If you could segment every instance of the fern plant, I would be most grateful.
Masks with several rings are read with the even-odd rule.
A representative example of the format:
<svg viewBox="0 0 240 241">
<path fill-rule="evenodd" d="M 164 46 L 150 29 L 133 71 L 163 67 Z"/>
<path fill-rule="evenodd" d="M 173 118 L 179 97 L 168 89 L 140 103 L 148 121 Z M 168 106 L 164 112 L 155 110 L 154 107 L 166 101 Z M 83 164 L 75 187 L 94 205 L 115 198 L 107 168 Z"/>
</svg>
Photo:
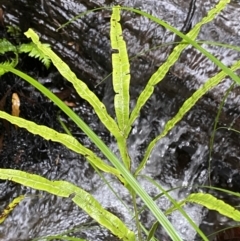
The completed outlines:
<svg viewBox="0 0 240 241">
<path fill-rule="evenodd" d="M 49 58 L 64 78 L 72 83 L 77 92 L 81 97 L 89 102 L 94 109 L 100 120 L 115 138 L 120 152 L 120 159 L 113 153 L 91 129 L 74 112 L 52 93 L 37 81 L 28 75 L 16 69 L 16 65 L 11 62 L 0 64 L 0 74 L 7 72 L 12 72 L 28 82 L 39 90 L 51 100 L 76 123 L 78 127 L 82 129 L 97 146 L 109 161 L 112 165 L 108 164 L 89 149 L 85 147 L 70 135 L 59 133 L 45 126 L 40 126 L 34 123 L 19 117 L 12 116 L 0 110 L 0 118 L 6 119 L 10 122 L 35 134 L 39 135 L 48 140 L 59 142 L 76 152 L 85 156 L 88 161 L 98 169 L 113 174 L 127 188 L 132 196 L 138 195 L 156 218 L 156 219 L 174 241 L 182 240 L 181 236 L 177 232 L 164 214 L 137 181 L 135 177 L 140 173 L 158 140 L 165 136 L 184 116 L 206 92 L 218 84 L 225 76 L 229 75 L 238 83 L 240 83 L 239 77 L 233 72 L 240 67 L 240 61 L 235 63 L 231 68 L 226 67 L 213 56 L 196 43 L 195 39 L 200 31 L 200 27 L 213 19 L 226 5 L 230 1 L 222 0 L 186 35 L 181 33 L 163 21 L 156 18 L 142 11 L 130 8 L 117 6 L 112 8 L 110 40 L 113 51 L 112 57 L 113 71 L 113 84 L 115 93 L 114 104 L 116 116 L 116 121 L 109 115 L 104 105 L 93 92 L 89 90 L 88 86 L 76 76 L 64 62 L 51 50 L 50 46 L 41 43 L 37 34 L 31 28 L 24 34 L 34 42 L 27 45 L 19 45 L 17 53 L 26 52 L 34 57 L 38 57 L 47 65 L 50 63 Z M 219 66 L 223 70 L 210 79 L 189 98 L 184 103 L 175 116 L 167 122 L 164 129 L 149 145 L 142 161 L 135 173 L 131 173 L 131 161 L 128 154 L 127 141 L 132 125 L 138 116 L 141 109 L 150 97 L 154 90 L 154 86 L 160 82 L 168 71 L 171 66 L 175 63 L 186 46 L 186 41 L 194 46 Z M 183 42 L 176 46 L 172 53 L 163 65 L 153 74 L 145 88 L 138 98 L 136 105 L 131 113 L 129 109 L 129 101 L 130 69 L 126 45 L 122 35 L 122 31 L 120 23 L 120 13 L 121 9 L 126 9 L 141 14 L 166 27 L 178 35 L 183 38 Z M 105 210 L 90 194 L 68 182 L 64 181 L 51 181 L 39 176 L 16 170 L 0 169 L 0 178 L 5 180 L 9 179 L 26 186 L 45 191 L 63 197 L 70 197 L 70 199 L 82 208 L 100 224 L 107 228 L 115 235 L 124 240 L 135 240 L 137 236 L 123 222 L 114 215 Z M 219 205 L 219 200 L 209 197 L 205 201 L 206 196 L 197 194 L 187 198 L 184 202 L 196 202 L 209 208 L 214 208 L 214 203 Z M 174 206 L 171 211 L 178 210 L 187 218 L 203 240 L 208 240 L 206 236 L 194 224 L 184 211 L 179 203 L 166 194 Z M 216 212 L 222 210 L 225 206 L 221 203 L 221 208 L 215 208 Z M 10 49 L 14 52 L 12 47 L 6 43 L 6 49 Z M 235 209 L 230 211 L 235 213 Z"/>
<path fill-rule="evenodd" d="M 9 52 L 12 52 L 15 56 L 15 58 L 10 61 L 7 61 L 6 64 L 13 66 L 11 67 L 16 67 L 18 63 L 18 60 L 19 54 L 24 53 L 28 54 L 31 57 L 39 59 L 44 65 L 48 69 L 51 63 L 50 59 L 48 56 L 44 55 L 42 51 L 36 47 L 36 46 L 33 42 L 25 43 L 20 43 L 16 45 L 13 44 L 5 38 L 2 39 L 0 39 L 0 54 L 3 55 Z M 44 44 L 44 45 L 49 46 L 48 44 Z M 8 29 L 13 29 L 11 28 L 10 28 Z M 14 36 L 15 38 L 17 37 L 15 36 Z"/>
</svg>

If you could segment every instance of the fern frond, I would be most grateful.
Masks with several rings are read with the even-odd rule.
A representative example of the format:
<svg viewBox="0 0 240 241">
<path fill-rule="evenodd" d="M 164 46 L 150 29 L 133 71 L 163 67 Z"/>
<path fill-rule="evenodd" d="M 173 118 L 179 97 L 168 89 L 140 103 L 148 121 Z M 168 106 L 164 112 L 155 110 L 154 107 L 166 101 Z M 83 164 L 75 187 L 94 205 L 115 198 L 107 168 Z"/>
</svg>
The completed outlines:
<svg viewBox="0 0 240 241">
<path fill-rule="evenodd" d="M 216 198 L 210 194 L 206 193 L 192 193 L 187 197 L 185 201 L 187 202 L 191 202 L 196 203 L 200 205 L 204 206 L 210 210 L 214 210 L 225 216 L 230 218 L 234 220 L 239 222 L 240 220 L 240 211 L 228 204 L 223 201 Z"/>
<path fill-rule="evenodd" d="M 14 68 L 16 66 L 17 62 L 17 57 L 16 59 L 12 59 L 11 63 L 10 61 L 3 62 L 5 63 L 0 63 L 0 76 L 1 76 L 7 72 L 8 72 L 7 67 L 12 67 Z"/>
<path fill-rule="evenodd" d="M 19 27 L 14 25 L 15 26 L 11 25 L 8 25 L 10 26 L 6 26 L 7 30 L 7 33 L 13 38 L 14 38 L 15 41 L 19 43 L 19 38 L 22 32 L 20 28 Z"/>
<path fill-rule="evenodd" d="M 38 48 L 37 47 L 32 41 L 31 43 L 23 44 L 20 45 L 19 49 L 19 53 L 26 53 L 31 57 L 37 58 L 44 64 L 46 68 L 50 68 L 49 67 L 51 63 L 51 62 L 50 58 L 46 55 Z M 44 43 L 45 47 L 50 48 L 50 46 L 49 44 L 45 44 Z"/>
<path fill-rule="evenodd" d="M 16 52 L 17 50 L 16 46 L 15 46 L 6 39 L 0 39 L 0 54 L 5 54 L 7 52 Z"/>
<path fill-rule="evenodd" d="M 136 241 L 135 235 L 119 218 L 105 209 L 92 195 L 75 185 L 69 182 L 65 181 L 52 181 L 38 175 L 32 174 L 25 172 L 12 169 L 0 169 L 0 179 L 5 180 L 10 180 L 35 189 L 38 190 L 46 191 L 49 193 L 56 195 L 60 197 L 69 198 L 69 200 L 75 203 L 87 213 L 100 224 L 110 230 L 113 235 L 115 235 L 124 241 Z"/>
<path fill-rule="evenodd" d="M 183 206 L 187 203 L 193 203 L 198 204 L 207 208 L 207 209 L 216 211 L 224 216 L 232 219 L 239 222 L 240 220 L 240 211 L 236 209 L 232 206 L 219 199 L 208 193 L 191 193 L 187 198 L 183 200 L 178 203 L 178 206 Z M 167 210 L 166 214 L 170 214 L 174 211 L 179 210 L 177 206 L 173 206 Z"/>
</svg>

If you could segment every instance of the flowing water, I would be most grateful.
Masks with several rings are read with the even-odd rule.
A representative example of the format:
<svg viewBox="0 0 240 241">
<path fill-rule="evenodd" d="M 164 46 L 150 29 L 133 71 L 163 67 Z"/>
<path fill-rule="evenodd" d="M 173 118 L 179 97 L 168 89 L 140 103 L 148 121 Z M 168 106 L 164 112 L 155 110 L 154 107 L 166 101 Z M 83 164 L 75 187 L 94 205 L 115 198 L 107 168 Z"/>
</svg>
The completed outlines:
<svg viewBox="0 0 240 241">
<path fill-rule="evenodd" d="M 208 171 L 209 151 L 208 142 L 212 128 L 213 119 L 203 115 L 204 111 L 201 104 L 195 107 L 166 137 L 160 140 L 154 149 L 148 162 L 138 179 L 141 184 L 151 196 L 155 196 L 161 192 L 143 176 L 151 177 L 166 190 L 176 187 L 183 187 L 169 193 L 177 200 L 181 200 L 193 191 L 207 190 L 196 186 L 206 184 L 208 179 Z M 1 190 L 1 210 L 5 207 L 11 198 L 23 193 L 29 196 L 17 206 L 12 213 L 0 227 L 1 240 L 29 240 L 33 238 L 62 233 L 67 230 L 74 229 L 70 234 L 89 240 L 115 240 L 112 236 L 103 229 L 98 227 L 90 218 L 68 199 L 63 199 L 7 182 L 2 182 L 0 186 Z M 67 180 L 90 192 L 102 205 L 125 221 L 131 228 L 135 229 L 132 220 L 131 198 L 125 188 L 109 175 L 105 176 L 115 191 L 121 198 L 127 207 L 122 204 L 109 188 L 93 170 L 84 158 L 67 150 L 63 147 L 54 146 L 50 143 L 50 149 L 47 154 L 47 159 L 31 165 L 30 170 L 43 175 L 48 178 L 58 180 Z M 140 162 L 147 143 L 163 129 L 164 125 L 176 108 L 176 104 L 184 100 L 178 96 L 174 97 L 170 96 L 159 88 L 143 110 L 140 117 L 134 125 L 128 144 L 132 161 L 132 168 L 136 169 Z M 213 155 L 212 166 L 212 179 L 213 185 L 230 188 L 234 186 L 233 180 L 239 178 L 237 167 L 231 166 L 226 160 L 238 161 L 239 147 L 228 142 L 237 141 L 239 144 L 239 135 L 232 133 L 227 130 L 218 130 L 213 151 L 217 155 Z M 104 130 L 98 122 L 94 114 L 86 104 L 81 103 L 81 107 L 76 107 L 75 111 L 87 121 L 91 126 L 108 144 L 116 153 L 116 145 L 114 141 Z M 178 229 L 184 240 L 193 240 L 195 233 L 189 224 L 177 211 L 169 216 L 173 224 Z M 186 205 L 185 210 L 197 225 L 211 223 L 207 218 L 207 210 L 197 205 Z M 97 150 L 80 131 L 72 126 L 72 131 L 78 139 L 93 150 Z M 154 220 L 146 210 L 141 216 L 141 221 L 149 228 Z M 170 205 L 166 198 L 162 198 L 156 201 L 162 210 L 166 210 Z M 161 240 L 169 240 L 163 239 L 165 235 L 163 230 L 159 229 L 156 236 Z M 210 228 L 208 224 L 203 228 L 209 232 L 215 230 L 215 226 Z M 192 121 L 196 119 L 207 124 L 201 126 Z M 219 226 L 227 220 L 220 220 L 213 225 Z M 178 79 L 171 79 L 172 84 Z M 141 205 L 139 199 L 137 204 Z M 27 162 L 27 157 L 23 160 Z"/>
<path fill-rule="evenodd" d="M 240 147 L 240 135 L 226 128 L 230 126 L 236 129 L 240 129 L 239 87 L 235 87 L 228 97 L 217 127 L 227 127 L 216 132 L 211 159 L 209 149 L 209 142 L 218 108 L 224 94 L 232 83 L 227 77 L 219 86 L 209 93 L 171 130 L 169 134 L 158 142 L 138 179 L 147 192 L 153 197 L 161 192 L 145 176 L 152 178 L 166 190 L 181 187 L 169 193 L 178 201 L 193 192 L 213 192 L 200 186 L 208 184 L 209 178 L 213 186 L 239 191 Z M 37 173 L 54 180 L 66 180 L 75 184 L 92 194 L 102 205 L 122 219 L 130 227 L 136 232 L 132 219 L 132 205 L 130 196 L 124 187 L 109 175 L 103 175 L 124 202 L 120 201 L 83 157 L 71 152 L 60 146 L 33 136 L 24 131 L 13 129 L 12 142 L 8 140 L 1 155 L 1 167 L 20 168 L 29 172 Z M 58 198 L 32 189 L 19 186 L 9 181 L 0 183 L 0 207 L 2 211 L 11 200 L 21 194 L 29 195 L 15 209 L 0 227 L 0 240 L 14 241 L 21 240 L 31 240 L 35 238 L 58 234 L 69 231 L 68 235 L 93 240 L 118 240 L 94 222 L 69 199 Z M 128 143 L 133 171 L 137 168 L 144 154 L 147 144 L 162 131 L 167 121 L 173 117 L 186 98 L 208 78 L 218 71 L 216 67 L 189 46 L 161 84 L 157 86 L 153 95 L 141 112 L 140 116 L 134 124 Z M 109 18 L 99 15 L 98 19 L 98 28 L 91 27 L 94 18 L 91 16 L 82 22 L 75 22 L 84 30 L 78 34 L 69 31 L 65 41 L 55 43 L 54 47 L 59 52 L 69 51 L 68 43 L 72 36 L 77 43 L 79 37 L 84 39 L 81 44 L 82 50 L 68 52 L 67 54 L 79 68 L 81 78 L 99 80 L 109 71 L 109 41 L 107 37 L 108 31 L 99 24 Z M 126 13 L 124 27 L 131 57 L 142 51 L 165 42 L 172 41 L 175 36 L 162 28 L 158 29 L 142 18 L 134 18 Z M 239 45 L 239 17 L 236 13 L 240 8 L 239 4 L 236 0 L 211 24 L 203 28 L 199 38 Z M 131 106 L 135 105 L 136 99 L 148 77 L 152 74 L 158 65 L 164 61 L 170 49 L 166 47 L 149 51 L 144 55 L 132 60 L 133 76 L 131 94 Z M 184 208 L 190 217 L 208 234 L 234 223 L 197 205 L 187 204 Z M 118 155 L 116 143 L 103 127 L 89 106 L 83 101 L 74 96 L 75 110 L 108 145 Z M 168 1 L 168 8 L 160 0 L 152 13 L 164 19 L 181 29 L 186 15 L 185 6 L 173 1 Z M 191 226 L 177 211 L 168 216 L 184 240 L 188 241 L 199 240 Z M 228 65 L 239 59 L 239 53 L 232 50 L 224 50 L 218 47 L 206 45 L 205 47 Z M 107 82 L 99 86 L 96 91 L 107 107 L 110 113 L 114 113 L 112 101 L 113 95 L 109 77 Z M 38 79 L 47 86 L 53 81 L 52 90 L 66 88 L 66 83 L 54 72 Z M 98 152 L 85 135 L 72 124 L 66 117 L 62 116 L 71 129 L 72 133 L 86 146 Z M 203 4 L 197 1 L 197 11 L 193 19 L 193 24 L 197 23 L 215 1 L 207 1 Z M 141 221 L 149 229 L 154 221 L 150 212 L 144 211 L 141 215 Z M 171 203 L 163 196 L 156 201 L 161 210 L 167 210 Z M 35 94 L 34 98 L 41 99 L 38 108 L 47 108 L 48 112 L 54 108 L 43 98 Z M 20 84 L 15 91 L 22 91 L 28 98 L 33 90 L 28 86 Z M 48 12 L 52 2 L 41 1 L 42 8 L 36 18 L 40 18 L 41 11 Z M 137 8 L 148 9 L 147 3 L 140 1 L 129 1 Z M 155 236 L 160 240 L 170 240 L 160 227 Z M 218 196 L 232 204 L 236 203 L 233 197 L 214 192 Z M 54 7 L 45 27 L 49 29 L 57 11 Z M 48 115 L 43 110 L 42 116 L 36 116 L 39 120 L 49 122 Z M 54 32 L 52 38 L 47 37 L 47 32 L 42 31 L 42 37 L 50 42 L 56 37 Z M 80 11 L 86 10 L 86 3 L 73 6 Z M 55 119 L 51 123 L 51 127 L 61 130 Z M 16 83 L 9 80 L 5 80 L 10 86 Z M 56 118 L 57 114 L 53 111 L 50 116 Z M 95 57 L 93 61 L 86 52 Z M 13 15 L 6 16 L 15 21 Z M 95 67 L 90 68 L 90 61 Z M 145 38 L 150 34 L 151 40 Z M 35 116 L 29 114 L 29 119 Z M 34 148 L 30 148 L 34 141 Z M 142 204 L 138 199 L 138 206 Z M 81 57 L 76 59 L 76 54 Z"/>
</svg>

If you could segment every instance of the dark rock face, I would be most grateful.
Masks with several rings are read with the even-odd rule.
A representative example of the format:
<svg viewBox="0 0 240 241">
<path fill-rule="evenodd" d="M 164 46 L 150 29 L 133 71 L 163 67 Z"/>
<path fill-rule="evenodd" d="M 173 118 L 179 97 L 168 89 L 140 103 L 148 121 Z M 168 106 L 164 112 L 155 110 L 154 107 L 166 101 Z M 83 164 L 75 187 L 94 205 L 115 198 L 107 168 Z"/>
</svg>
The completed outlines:
<svg viewBox="0 0 240 241">
<path fill-rule="evenodd" d="M 137 8 L 148 12 L 162 19 L 180 30 L 183 28 L 191 1 L 167 0 L 163 1 L 127 0 L 120 1 L 100 0 L 96 1 L 82 0 L 2 0 L 1 4 L 4 11 L 4 18 L 0 18 L 0 26 L 4 22 L 4 26 L 11 24 L 19 26 L 24 32 L 30 27 L 36 30 L 40 35 L 41 41 L 50 43 L 52 47 L 69 65 L 79 78 L 88 83 L 92 88 L 111 72 L 111 52 L 109 36 L 110 27 L 109 22 L 111 13 L 107 9 L 87 14 L 60 30 L 56 31 L 59 26 L 78 14 L 94 8 L 119 4 Z M 175 115 L 182 103 L 203 83 L 219 71 L 217 67 L 192 47 L 188 47 L 182 54 L 179 60 L 172 68 L 164 80 L 157 86 L 153 96 L 142 111 L 140 120 L 137 129 L 141 131 L 148 126 L 149 132 L 142 138 L 147 142 L 153 139 L 161 130 L 159 126 L 161 118 L 167 120 Z M 177 178 L 186 174 L 185 170 L 190 166 L 193 159 L 199 159 L 206 161 L 207 155 L 201 155 L 206 150 L 198 147 L 202 144 L 207 150 L 210 136 L 219 105 L 225 92 L 232 83 L 227 77 L 220 85 L 203 97 L 181 123 L 179 129 L 185 128 L 176 140 L 169 142 L 168 150 L 169 154 L 163 154 L 165 162 L 159 162 L 159 177 L 156 173 L 152 176 L 160 179 L 169 176 L 170 172 L 175 173 Z M 145 18 L 130 12 L 123 11 L 121 23 L 123 28 L 124 37 L 127 43 L 129 56 L 131 63 L 131 71 L 132 99 L 134 100 L 155 70 L 165 61 L 172 49 L 173 45 L 163 45 L 175 40 L 175 35 L 169 31 Z M 234 190 L 238 189 L 239 172 L 235 171 L 240 169 L 240 138 L 238 134 L 223 129 L 217 132 L 212 159 L 213 170 L 212 175 L 213 183 L 222 187 L 228 187 L 230 177 L 235 180 L 230 185 Z M 212 22 L 203 27 L 198 38 L 200 40 L 217 41 L 233 45 L 240 46 L 240 1 L 232 1 L 225 10 Z M 229 96 L 226 104 L 220 117 L 219 126 L 231 126 L 236 129 L 240 130 L 239 88 L 237 85 Z M 231 66 L 240 56 L 239 52 L 229 49 L 203 44 L 204 47 L 227 65 Z M 218 1 L 212 0 L 206 1 L 196 1 L 196 8 L 192 21 L 192 26 L 199 22 Z M 103 98 L 108 108 L 113 108 L 109 100 L 113 98 L 113 93 L 108 77 Z M 77 173 L 74 177 L 79 175 L 78 171 L 83 167 L 76 168 L 79 162 L 74 160 L 74 164 L 72 168 Z M 69 173 L 68 164 L 67 160 L 65 173 Z M 134 142 L 135 135 L 131 135 L 130 141 Z M 194 170 L 202 167 L 201 162 Z M 83 179 L 85 181 L 89 179 L 89 174 Z M 33 236 L 41 231 L 33 231 Z M 66 176 L 58 175 L 59 179 Z M 156 161 L 160 158 L 157 154 Z M 136 138 L 142 135 L 138 133 Z M 85 159 L 80 165 L 84 165 Z M 155 164 L 152 169 L 156 169 Z"/>
<path fill-rule="evenodd" d="M 77 74 L 82 78 L 91 82 L 95 82 L 101 80 L 107 73 L 111 71 L 111 60 L 109 38 L 109 22 L 110 12 L 107 10 L 100 11 L 86 15 L 59 32 L 55 31 L 59 26 L 78 14 L 87 10 L 111 4 L 118 4 L 118 2 L 110 1 L 101 2 L 93 1 L 35 1 L 34 3 L 30 1 L 25 2 L 5 1 L 3 4 L 5 11 L 5 23 L 20 25 L 23 30 L 27 30 L 30 26 L 41 33 L 42 40 L 50 42 L 56 51 L 66 59 L 72 66 Z M 122 21 L 126 40 L 129 47 L 129 54 L 131 58 L 142 51 L 146 51 L 154 46 L 173 40 L 174 36 L 163 28 L 156 25 L 144 18 L 128 12 L 124 12 Z M 157 16 L 163 19 L 167 19 L 175 26 L 180 28 L 182 27 L 187 13 L 188 1 L 184 1 L 183 6 L 174 4 L 174 2 L 168 2 L 169 6 L 173 9 L 172 13 L 168 11 L 168 7 L 161 1 L 151 1 L 150 5 L 146 4 L 145 1 L 124 1 L 123 5 L 140 8 L 145 10 L 149 9 Z M 149 77 L 154 70 L 166 57 L 168 47 L 152 51 L 145 56 L 136 59 L 132 62 L 135 75 L 133 79 L 137 82 L 142 81 Z"/>
<path fill-rule="evenodd" d="M 2 6 L 5 12 L 4 17 L 5 25 L 11 24 L 20 26 L 23 31 L 31 27 L 40 33 L 42 41 L 50 43 L 54 49 L 71 67 L 78 76 L 78 77 L 91 84 L 95 84 L 102 80 L 105 76 L 111 72 L 111 53 L 109 37 L 109 27 L 110 11 L 106 10 L 97 11 L 86 15 L 70 24 L 57 32 L 56 30 L 60 25 L 65 23 L 70 19 L 83 12 L 94 8 L 119 4 L 126 6 L 134 7 L 150 13 L 167 22 L 180 30 L 183 26 L 188 13 L 188 10 L 192 1 L 177 1 L 173 0 L 161 1 L 112 1 L 80 1 L 72 0 L 68 1 L 64 0 L 36 1 L 14 1 L 2 0 Z M 131 84 L 139 85 L 146 82 L 151 75 L 164 61 L 172 49 L 171 45 L 160 46 L 163 44 L 174 41 L 175 37 L 171 32 L 143 17 L 127 11 L 123 11 L 121 23 L 124 31 L 124 37 L 127 43 L 129 55 L 131 62 Z M 199 37 L 200 40 L 217 41 L 236 45 L 240 45 L 239 28 L 239 11 L 240 5 L 238 1 L 231 1 L 227 8 L 211 23 L 203 27 Z M 197 88 L 200 84 L 217 71 L 217 67 L 194 49 L 190 47 L 182 54 L 178 63 L 173 67 L 171 71 L 186 82 L 188 89 Z M 232 50 L 228 50 L 213 46 L 206 45 L 205 47 L 217 57 L 225 63 L 229 65 L 239 58 L 238 52 Z M 193 16 L 192 25 L 194 25 L 204 17 L 209 9 L 210 9 L 218 2 L 213 0 L 202 2 L 196 0 L 196 10 Z M 135 56 L 143 52 L 147 52 L 137 57 Z"/>
<path fill-rule="evenodd" d="M 109 23 L 110 17 L 110 10 L 102 10 L 87 14 L 58 31 L 55 30 L 78 14 L 94 8 L 105 6 L 120 5 L 141 9 L 165 21 L 180 30 L 184 27 L 190 6 L 194 3 L 196 8 L 191 23 L 192 27 L 203 18 L 211 8 L 218 2 L 214 0 L 202 1 L 182 1 L 172 0 L 160 1 L 156 0 L 150 1 L 144 1 L 140 0 L 132 1 L 125 0 L 120 2 L 116 1 L 101 0 L 97 1 L 53 0 L 32 1 L 28 0 L 2 0 L 1 25 L 17 25 L 25 32 L 30 26 L 39 33 L 42 41 L 50 43 L 52 47 L 70 66 L 79 77 L 93 87 L 111 72 L 111 52 L 109 36 L 110 27 Z M 173 33 L 143 17 L 128 11 L 123 11 L 121 21 L 124 37 L 127 43 L 129 56 L 131 64 L 131 71 L 132 99 L 136 99 L 143 86 L 156 69 L 165 61 L 174 46 L 164 44 L 174 41 L 176 37 Z M 155 96 L 151 100 L 149 105 L 142 112 L 143 116 L 148 116 L 150 112 L 171 117 L 176 113 L 183 102 L 196 89 L 210 77 L 214 76 L 219 70 L 214 64 L 192 47 L 188 47 L 163 81 L 156 87 Z M 200 40 L 215 41 L 240 46 L 240 14 L 240 1 L 231 1 L 225 10 L 216 17 L 214 21 L 203 26 L 198 38 Z M 196 141 L 207 144 L 220 101 L 231 83 L 230 79 L 226 78 L 221 84 L 203 98 L 199 102 L 185 118 L 191 127 L 195 128 L 199 127 L 203 133 L 200 138 L 195 136 Z M 218 125 L 231 126 L 236 129 L 240 129 L 240 124 L 239 118 L 240 112 L 238 103 L 239 89 L 237 85 L 229 96 Z M 239 52 L 231 49 L 225 49 L 218 46 L 203 44 L 203 46 L 229 67 L 240 58 Z M 109 109 L 113 108 L 109 101 L 113 95 L 109 76 L 107 82 L 103 99 Z M 240 138 L 235 134 L 226 134 L 224 131 L 223 135 L 227 135 L 232 146 L 237 146 Z M 174 99 L 175 103 L 171 104 L 165 99 Z M 149 119 L 154 127 L 155 117 Z M 228 162 L 232 157 L 224 157 L 224 161 Z M 240 155 L 236 153 L 234 158 Z"/>
</svg>

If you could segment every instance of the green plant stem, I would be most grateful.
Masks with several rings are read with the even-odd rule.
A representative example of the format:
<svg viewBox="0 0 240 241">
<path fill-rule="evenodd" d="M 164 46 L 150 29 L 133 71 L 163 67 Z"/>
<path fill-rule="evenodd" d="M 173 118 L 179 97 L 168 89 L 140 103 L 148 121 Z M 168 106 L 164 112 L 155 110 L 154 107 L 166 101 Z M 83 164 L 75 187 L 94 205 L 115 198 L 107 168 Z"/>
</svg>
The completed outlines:
<svg viewBox="0 0 240 241">
<path fill-rule="evenodd" d="M 225 94 L 223 99 L 222 100 L 218 109 L 218 111 L 214 122 L 214 126 L 213 129 L 209 143 L 209 159 L 208 172 L 208 176 L 209 184 L 211 187 L 211 181 L 210 177 L 211 171 L 211 167 L 212 153 L 213 147 L 215 136 L 217 130 L 217 126 L 220 116 L 222 109 L 227 98 L 229 94 L 235 85 L 235 83 L 233 83 L 228 89 Z"/>
<path fill-rule="evenodd" d="M 179 31 L 175 28 L 163 21 L 157 18 L 146 12 L 140 10 L 125 6 L 121 6 L 121 9 L 137 13 L 138 14 L 144 16 L 148 18 L 154 22 L 164 27 L 177 35 L 182 39 L 193 46 L 197 49 L 209 59 L 213 62 L 231 77 L 236 83 L 240 84 L 240 78 L 225 65 L 210 53 L 199 45 L 198 42 L 193 40 L 186 35 Z M 78 19 L 89 13 L 105 9 L 112 9 L 112 7 L 99 7 L 101 8 L 96 8 L 85 12 L 78 15 L 71 19 L 67 22 L 57 29 L 57 31 L 65 27 L 69 24 Z M 182 45 L 185 42 L 181 42 Z"/>
<path fill-rule="evenodd" d="M 151 15 L 146 12 L 136 9 L 128 7 L 122 6 L 121 5 L 121 9 L 122 9 L 134 12 L 144 16 L 157 23 L 163 26 L 173 32 L 186 41 L 197 49 L 209 59 L 213 62 L 219 67 L 233 79 L 236 83 L 240 84 L 240 79 L 238 75 L 237 75 L 224 64 L 215 57 L 210 53 L 199 45 L 198 43 L 182 33 L 175 28 L 163 21 Z"/>
<path fill-rule="evenodd" d="M 182 215 L 189 223 L 200 236 L 201 236 L 202 240 L 207 241 L 208 241 L 208 239 L 202 231 L 189 216 L 183 209 L 181 206 L 181 204 L 182 202 L 179 203 L 174 200 L 168 192 L 157 183 L 157 182 L 150 178 L 146 176 L 145 177 L 145 178 L 155 185 L 169 200 L 173 205 L 175 210 L 178 210 Z"/>
<path fill-rule="evenodd" d="M 128 187 L 129 190 L 134 190 L 144 202 L 169 235 L 174 241 L 183 241 L 182 239 L 170 222 L 164 214 L 158 207 L 156 204 L 147 193 L 140 185 L 137 181 L 133 176 L 110 150 L 102 141 L 87 125 L 83 120 L 67 106 L 56 96 L 50 91 L 33 78 L 22 72 L 9 66 L 5 66 L 5 70 L 11 72 L 25 80 L 39 90 L 51 100 L 65 113 L 75 122 L 77 126 L 85 132 L 85 133 L 102 152 L 105 156 L 122 174 L 122 175 L 127 182 L 129 186 Z"/>
<path fill-rule="evenodd" d="M 142 241 L 142 234 L 141 234 L 142 232 L 139 220 L 139 214 L 136 202 L 136 194 L 135 192 L 131 192 L 133 204 L 135 216 L 136 224 L 138 232 L 138 241 Z"/>
<path fill-rule="evenodd" d="M 57 119 L 62 127 L 63 129 L 68 135 L 73 136 L 72 134 L 66 125 L 61 119 L 60 116 L 60 112 L 58 112 Z"/>
</svg>

